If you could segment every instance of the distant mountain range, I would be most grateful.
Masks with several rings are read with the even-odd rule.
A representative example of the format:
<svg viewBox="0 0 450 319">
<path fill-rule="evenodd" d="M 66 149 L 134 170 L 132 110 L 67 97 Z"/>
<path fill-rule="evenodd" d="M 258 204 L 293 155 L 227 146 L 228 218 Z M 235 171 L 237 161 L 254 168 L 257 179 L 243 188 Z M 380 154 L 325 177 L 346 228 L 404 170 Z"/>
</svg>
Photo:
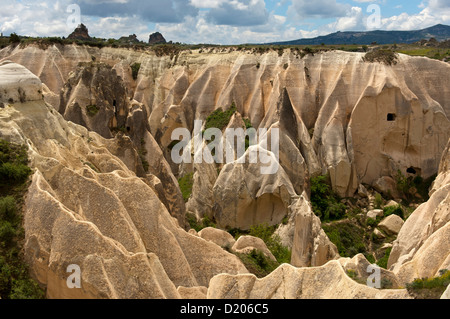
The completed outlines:
<svg viewBox="0 0 450 319">
<path fill-rule="evenodd" d="M 383 31 L 379 30 L 375 31 L 357 32 L 338 32 L 327 35 L 314 38 L 294 40 L 292 41 L 269 43 L 275 45 L 319 45 L 323 44 L 328 45 L 349 45 L 354 44 L 369 45 L 375 42 L 378 44 L 386 44 L 403 43 L 407 44 L 417 42 L 424 39 L 434 38 L 439 41 L 450 39 L 450 26 L 439 24 L 435 26 L 421 30 L 413 31 Z"/>
</svg>

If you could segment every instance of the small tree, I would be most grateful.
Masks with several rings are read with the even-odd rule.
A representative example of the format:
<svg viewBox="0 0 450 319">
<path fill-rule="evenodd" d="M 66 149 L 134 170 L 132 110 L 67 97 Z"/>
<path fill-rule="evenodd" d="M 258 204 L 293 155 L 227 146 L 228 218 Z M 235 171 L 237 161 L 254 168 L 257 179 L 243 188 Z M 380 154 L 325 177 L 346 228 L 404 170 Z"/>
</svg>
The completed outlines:
<svg viewBox="0 0 450 319">
<path fill-rule="evenodd" d="M 14 43 L 20 43 L 20 41 L 21 41 L 19 36 L 15 33 L 12 33 L 10 36 L 10 43 L 16 44 Z"/>
</svg>

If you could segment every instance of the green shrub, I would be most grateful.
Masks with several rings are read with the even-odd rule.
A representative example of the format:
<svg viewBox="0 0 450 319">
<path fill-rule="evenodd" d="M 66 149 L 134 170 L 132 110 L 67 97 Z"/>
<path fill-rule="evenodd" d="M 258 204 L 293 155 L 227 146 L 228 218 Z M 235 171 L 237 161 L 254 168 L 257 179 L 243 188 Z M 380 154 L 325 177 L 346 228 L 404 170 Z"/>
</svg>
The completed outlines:
<svg viewBox="0 0 450 319">
<path fill-rule="evenodd" d="M 11 196 L 6 196 L 8 197 L 0 198 L 0 220 L 2 220 L 11 221 L 15 219 L 16 215 L 16 204 L 15 199 Z"/>
<path fill-rule="evenodd" d="M 253 127 L 252 123 L 251 123 L 250 119 L 246 118 L 243 118 L 243 120 L 245 125 L 245 129 L 247 129 L 247 130 Z"/>
<path fill-rule="evenodd" d="M 316 215 L 321 218 L 322 221 L 327 221 L 338 220 L 342 218 L 346 215 L 346 206 L 340 202 L 340 198 L 332 191 L 331 187 L 328 182 L 329 179 L 327 175 L 323 175 L 325 176 L 320 176 L 311 178 L 311 201 L 313 210 Z"/>
<path fill-rule="evenodd" d="M 90 105 L 86 106 L 87 115 L 91 117 L 93 117 L 97 115 L 99 111 L 99 107 L 98 109 L 97 105 Z"/>
<path fill-rule="evenodd" d="M 365 230 L 349 222 L 342 222 L 338 223 L 334 223 L 322 226 L 329 239 L 335 244 L 339 252 L 342 257 L 353 257 L 359 253 L 364 253 L 368 250 L 365 243 Z"/>
<path fill-rule="evenodd" d="M 139 72 L 141 67 L 141 63 L 135 63 L 131 65 L 132 75 L 133 79 L 136 80 L 137 80 Z"/>
<path fill-rule="evenodd" d="M 385 254 L 382 258 L 378 260 L 376 264 L 381 267 L 386 269 L 387 267 L 388 262 L 392 249 L 393 248 L 388 248 L 387 250 L 386 248 Z"/>
<path fill-rule="evenodd" d="M 230 121 L 232 116 L 236 113 L 237 109 L 235 103 L 233 102 L 230 108 L 226 111 L 224 111 L 220 108 L 215 111 L 206 119 L 205 130 L 209 129 L 210 128 L 216 128 L 220 130 L 223 130 L 228 125 Z"/>
<path fill-rule="evenodd" d="M 331 201 L 325 211 L 324 218 L 325 221 L 332 220 L 337 220 L 343 218 L 346 214 L 346 205 L 333 201 Z"/>
<path fill-rule="evenodd" d="M 6 221 L 0 221 L 0 247 L 10 247 L 16 234 L 16 230 L 15 229 L 11 224 L 10 222 Z"/>
<path fill-rule="evenodd" d="M 396 65 L 398 62 L 398 55 L 394 52 L 388 49 L 379 49 L 381 50 L 377 50 L 369 52 L 363 57 L 363 61 L 366 62 L 372 63 L 377 62 L 385 64 L 390 66 L 392 65 Z"/>
<path fill-rule="evenodd" d="M 257 250 L 254 250 L 248 254 L 236 253 L 234 254 L 239 257 L 242 262 L 249 272 L 255 275 L 259 278 L 262 278 L 267 276 L 279 266 L 279 264 L 265 256 L 262 252 Z"/>
<path fill-rule="evenodd" d="M 19 43 L 21 42 L 20 37 L 15 33 L 11 33 L 10 38 L 10 43 L 14 44 Z"/>
<path fill-rule="evenodd" d="M 375 194 L 374 207 L 377 209 L 381 209 L 381 205 L 382 206 L 384 201 L 381 195 L 382 194 L 377 193 Z"/>
<path fill-rule="evenodd" d="M 12 280 L 12 287 L 10 297 L 10 299 L 22 300 L 31 299 L 43 299 L 45 296 L 43 291 L 35 281 L 27 278 L 23 279 Z"/>
<path fill-rule="evenodd" d="M 193 178 L 194 173 L 188 173 L 183 177 L 178 180 L 179 185 L 181 190 L 184 201 L 187 202 L 189 199 L 192 193 L 192 189 L 194 181 Z"/>
<path fill-rule="evenodd" d="M 285 263 L 290 263 L 291 259 L 291 252 L 289 248 L 284 246 L 281 242 L 281 238 L 277 235 L 273 233 L 277 230 L 277 225 L 273 226 L 268 226 L 266 223 L 261 225 L 257 225 L 250 228 L 248 235 L 255 237 L 261 238 L 265 243 L 267 247 L 280 264 Z"/>
<path fill-rule="evenodd" d="M 24 232 L 22 226 L 22 217 L 20 213 L 23 203 L 23 198 L 27 189 L 26 179 L 32 171 L 27 165 L 28 161 L 27 150 L 25 146 L 16 145 L 0 139 L 0 299 L 17 299 L 44 298 L 44 293 L 34 281 L 30 279 L 27 266 L 23 261 L 21 253 L 22 249 L 21 244 L 24 240 Z"/>
<path fill-rule="evenodd" d="M 0 167 L 0 176 L 3 181 L 8 180 L 11 182 L 18 183 L 24 182 L 28 177 L 31 173 L 31 169 L 27 166 L 22 164 L 10 163 L 3 163 Z"/>
<path fill-rule="evenodd" d="M 449 285 L 450 283 L 450 271 L 446 269 L 440 270 L 440 276 L 433 278 L 426 278 L 416 279 L 411 283 L 407 284 L 406 287 L 410 294 L 417 298 L 424 299 L 439 299 Z"/>
<path fill-rule="evenodd" d="M 378 223 L 376 219 L 371 218 L 367 218 L 366 222 L 367 226 L 374 227 L 376 227 Z"/>
<path fill-rule="evenodd" d="M 400 204 L 396 206 L 385 207 L 383 210 L 384 212 L 384 217 L 387 217 L 394 214 L 397 215 L 403 219 L 404 219 L 404 212 Z"/>
<path fill-rule="evenodd" d="M 186 215 L 186 219 L 191 229 L 193 229 L 197 231 L 198 232 L 205 228 L 210 227 L 216 228 L 216 225 L 213 220 L 212 220 L 207 216 L 206 216 L 201 220 L 199 221 L 195 215 L 196 214 L 188 213 Z"/>
</svg>

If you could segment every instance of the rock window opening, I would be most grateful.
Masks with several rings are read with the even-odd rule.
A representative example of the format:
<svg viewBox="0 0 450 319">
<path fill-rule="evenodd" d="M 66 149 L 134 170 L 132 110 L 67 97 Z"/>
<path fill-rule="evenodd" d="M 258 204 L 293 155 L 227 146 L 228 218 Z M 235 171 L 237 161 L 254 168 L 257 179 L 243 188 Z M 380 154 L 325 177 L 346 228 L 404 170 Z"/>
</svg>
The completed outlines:
<svg viewBox="0 0 450 319">
<path fill-rule="evenodd" d="M 409 174 L 418 175 L 420 175 L 421 171 L 419 168 L 410 167 L 405 171 Z"/>
<path fill-rule="evenodd" d="M 389 113 L 387 116 L 387 121 L 391 122 L 396 120 L 396 114 L 392 113 Z"/>
</svg>

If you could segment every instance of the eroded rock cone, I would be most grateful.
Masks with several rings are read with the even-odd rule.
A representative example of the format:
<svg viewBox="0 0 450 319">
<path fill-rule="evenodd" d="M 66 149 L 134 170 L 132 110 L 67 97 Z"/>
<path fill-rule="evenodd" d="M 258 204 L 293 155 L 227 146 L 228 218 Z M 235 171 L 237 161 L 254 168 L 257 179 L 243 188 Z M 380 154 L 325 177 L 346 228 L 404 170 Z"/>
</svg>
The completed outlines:
<svg viewBox="0 0 450 319">
<path fill-rule="evenodd" d="M 163 44 L 167 43 L 167 42 L 161 33 L 157 32 L 154 32 L 156 33 L 151 34 L 149 40 L 149 44 L 152 45 L 159 44 Z"/>
<path fill-rule="evenodd" d="M 69 35 L 68 38 L 68 39 L 79 40 L 89 40 L 93 39 L 89 36 L 88 29 L 84 24 L 80 24 L 74 31 L 74 32 Z"/>
</svg>

